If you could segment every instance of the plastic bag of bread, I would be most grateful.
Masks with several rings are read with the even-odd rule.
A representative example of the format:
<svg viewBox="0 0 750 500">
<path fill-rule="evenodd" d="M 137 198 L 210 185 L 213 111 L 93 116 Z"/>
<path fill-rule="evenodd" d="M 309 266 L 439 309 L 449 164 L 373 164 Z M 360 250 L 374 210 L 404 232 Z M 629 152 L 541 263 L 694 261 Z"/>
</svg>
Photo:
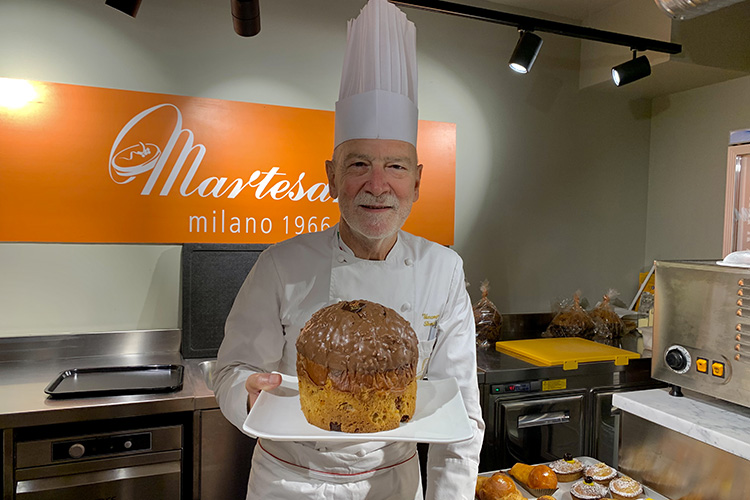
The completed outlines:
<svg viewBox="0 0 750 500">
<path fill-rule="evenodd" d="M 512 479 L 502 472 L 496 472 L 490 477 L 479 476 L 477 482 L 475 493 L 478 500 L 527 500 L 520 492 Z"/>
<path fill-rule="evenodd" d="M 531 493 L 535 496 L 548 495 L 552 495 L 556 490 L 558 486 L 558 480 L 555 472 L 546 465 L 529 465 L 521 463 L 517 463 L 510 469 L 509 474 L 518 481 Z"/>
<path fill-rule="evenodd" d="M 488 280 L 484 280 L 480 286 L 482 297 L 473 307 L 473 311 L 476 329 L 476 345 L 483 348 L 493 348 L 496 342 L 501 340 L 502 317 L 496 307 L 488 297 L 490 288 Z"/>
<path fill-rule="evenodd" d="M 611 305 L 611 301 L 617 297 L 618 293 L 614 290 L 609 290 L 603 297 L 603 299 L 589 314 L 594 324 L 594 334 L 592 340 L 602 344 L 619 347 L 625 328 L 625 324 Z"/>
<path fill-rule="evenodd" d="M 580 291 L 576 291 L 573 297 L 573 301 L 562 305 L 560 310 L 555 316 L 541 337 L 580 337 L 590 339 L 593 337 L 594 329 L 594 324 L 590 316 L 580 304 Z"/>
</svg>

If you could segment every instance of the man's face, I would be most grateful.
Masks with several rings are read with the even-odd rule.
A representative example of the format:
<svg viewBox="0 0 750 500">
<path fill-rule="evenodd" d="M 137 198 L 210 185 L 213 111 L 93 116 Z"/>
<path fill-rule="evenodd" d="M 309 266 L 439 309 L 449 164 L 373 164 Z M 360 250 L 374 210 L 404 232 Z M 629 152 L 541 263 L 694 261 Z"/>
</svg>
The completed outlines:
<svg viewBox="0 0 750 500">
<path fill-rule="evenodd" d="M 331 195 L 338 200 L 340 212 L 343 220 L 354 233 L 369 240 L 382 240 L 393 236 L 402 227 L 410 212 L 412 203 L 418 199 L 422 165 L 417 164 L 416 148 L 407 142 L 395 140 L 365 139 L 348 140 L 338 146 L 334 152 L 332 161 L 325 162 Z"/>
</svg>

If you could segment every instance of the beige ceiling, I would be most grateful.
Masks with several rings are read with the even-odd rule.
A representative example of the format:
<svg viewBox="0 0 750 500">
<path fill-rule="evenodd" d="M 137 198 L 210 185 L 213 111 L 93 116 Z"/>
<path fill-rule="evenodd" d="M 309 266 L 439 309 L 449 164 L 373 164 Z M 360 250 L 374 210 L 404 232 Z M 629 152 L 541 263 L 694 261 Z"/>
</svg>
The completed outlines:
<svg viewBox="0 0 750 500">
<path fill-rule="evenodd" d="M 608 8 L 621 0 L 488 0 L 498 5 L 497 10 L 502 10 L 503 5 L 516 9 L 522 9 L 536 12 L 540 14 L 546 14 L 555 17 L 561 17 L 576 21 L 582 21 L 591 15 Z"/>
</svg>

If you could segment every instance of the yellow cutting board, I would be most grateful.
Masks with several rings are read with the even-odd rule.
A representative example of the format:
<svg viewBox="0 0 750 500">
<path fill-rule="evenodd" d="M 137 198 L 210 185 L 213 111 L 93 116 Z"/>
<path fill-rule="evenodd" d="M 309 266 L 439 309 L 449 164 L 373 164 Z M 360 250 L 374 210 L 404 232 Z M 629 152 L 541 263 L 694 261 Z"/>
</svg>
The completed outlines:
<svg viewBox="0 0 750 500">
<path fill-rule="evenodd" d="M 496 343 L 496 350 L 510 355 L 538 366 L 553 366 L 562 365 L 564 370 L 570 370 L 577 369 L 579 363 L 599 361 L 614 361 L 615 365 L 627 365 L 630 359 L 637 359 L 641 356 L 637 353 L 579 338 L 539 338 L 525 340 L 501 341 Z"/>
</svg>

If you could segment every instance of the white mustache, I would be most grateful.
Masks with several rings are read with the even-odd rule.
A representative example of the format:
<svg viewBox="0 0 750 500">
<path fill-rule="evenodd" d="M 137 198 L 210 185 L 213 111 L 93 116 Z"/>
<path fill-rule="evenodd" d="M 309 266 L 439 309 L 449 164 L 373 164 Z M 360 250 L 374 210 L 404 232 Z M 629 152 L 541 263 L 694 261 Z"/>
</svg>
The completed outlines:
<svg viewBox="0 0 750 500">
<path fill-rule="evenodd" d="M 391 194 L 386 194 L 379 196 L 375 196 L 365 192 L 361 192 L 356 195 L 354 200 L 356 205 L 377 206 L 387 206 L 395 208 L 398 208 L 398 198 Z"/>
</svg>

